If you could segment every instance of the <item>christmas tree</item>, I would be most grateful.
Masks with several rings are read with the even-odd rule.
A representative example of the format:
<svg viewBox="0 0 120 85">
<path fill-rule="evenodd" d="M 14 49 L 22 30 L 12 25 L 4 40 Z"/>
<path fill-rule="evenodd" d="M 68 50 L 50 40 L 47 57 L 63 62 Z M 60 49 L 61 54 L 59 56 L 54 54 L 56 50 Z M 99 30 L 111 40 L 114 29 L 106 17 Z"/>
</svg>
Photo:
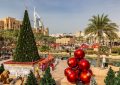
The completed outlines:
<svg viewBox="0 0 120 85">
<path fill-rule="evenodd" d="M 110 67 L 106 77 L 104 81 L 106 85 L 114 85 L 115 81 L 115 73 L 112 69 L 111 67 Z"/>
<path fill-rule="evenodd" d="M 120 78 L 119 77 L 115 77 L 114 80 L 114 84 L 112 85 L 120 85 Z"/>
<path fill-rule="evenodd" d="M 4 65 L 2 63 L 0 69 L 0 74 L 5 70 L 4 67 Z"/>
<path fill-rule="evenodd" d="M 117 74 L 117 78 L 118 76 L 120 79 L 120 67 L 119 70 Z"/>
<path fill-rule="evenodd" d="M 17 44 L 15 52 L 13 58 L 14 61 L 19 62 L 30 62 L 38 60 L 40 57 L 39 56 L 37 47 L 35 42 L 34 35 L 32 31 L 32 30 L 28 14 L 27 10 L 25 10 L 24 16 L 21 29 L 20 30 L 20 34 L 19 35 Z"/>
<path fill-rule="evenodd" d="M 114 85 L 120 85 L 120 68 L 119 70 L 116 77 L 115 77 L 114 81 L 115 81 Z"/>
<path fill-rule="evenodd" d="M 37 82 L 37 78 L 36 80 L 35 76 L 31 70 L 29 74 L 25 85 L 38 85 Z"/>
<path fill-rule="evenodd" d="M 56 85 L 56 83 L 54 79 L 53 79 L 51 74 L 50 71 L 50 67 L 48 67 L 45 71 L 45 73 L 43 77 L 40 82 L 40 85 Z"/>
</svg>

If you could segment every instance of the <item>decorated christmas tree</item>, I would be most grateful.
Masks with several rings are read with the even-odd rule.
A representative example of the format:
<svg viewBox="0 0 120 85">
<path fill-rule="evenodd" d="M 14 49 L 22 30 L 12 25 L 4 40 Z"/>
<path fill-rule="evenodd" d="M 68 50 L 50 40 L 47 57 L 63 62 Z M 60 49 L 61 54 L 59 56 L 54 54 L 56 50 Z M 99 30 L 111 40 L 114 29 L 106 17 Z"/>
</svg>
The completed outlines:
<svg viewBox="0 0 120 85">
<path fill-rule="evenodd" d="M 31 70 L 29 74 L 25 85 L 38 85 L 37 82 L 37 78 L 36 80 L 35 76 Z"/>
<path fill-rule="evenodd" d="M 105 83 L 105 85 L 114 85 L 115 81 L 115 73 L 112 69 L 111 67 L 110 67 L 106 77 L 104 81 Z"/>
<path fill-rule="evenodd" d="M 50 67 L 48 67 L 45 71 L 45 73 L 43 77 L 40 82 L 40 85 L 56 85 L 56 83 L 54 79 L 53 79 L 51 74 L 50 71 Z"/>
<path fill-rule="evenodd" d="M 19 62 L 30 62 L 38 60 L 40 58 L 38 52 L 38 51 L 35 40 L 34 35 L 32 31 L 31 24 L 29 18 L 29 16 L 27 10 L 25 10 L 24 16 L 21 29 L 20 30 L 20 31 L 17 44 L 15 52 L 13 58 L 14 61 Z"/>
</svg>

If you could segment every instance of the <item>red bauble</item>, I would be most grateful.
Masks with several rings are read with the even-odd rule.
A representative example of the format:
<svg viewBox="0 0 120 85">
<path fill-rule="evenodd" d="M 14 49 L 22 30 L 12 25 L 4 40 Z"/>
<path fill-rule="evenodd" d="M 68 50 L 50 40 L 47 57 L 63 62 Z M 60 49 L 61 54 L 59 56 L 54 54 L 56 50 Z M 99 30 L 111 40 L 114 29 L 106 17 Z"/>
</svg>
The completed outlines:
<svg viewBox="0 0 120 85">
<path fill-rule="evenodd" d="M 79 75 L 81 71 L 78 69 L 76 70 L 75 70 L 77 81 L 79 79 Z"/>
<path fill-rule="evenodd" d="M 77 66 L 77 59 L 73 57 L 71 58 L 69 58 L 67 62 L 69 67 L 73 68 Z"/>
<path fill-rule="evenodd" d="M 65 69 L 64 72 L 65 76 L 69 75 L 70 73 L 71 75 L 72 70 L 73 72 L 72 68 L 69 67 Z"/>
<path fill-rule="evenodd" d="M 93 73 L 91 69 L 88 70 L 91 75 L 92 77 L 93 75 Z"/>
<path fill-rule="evenodd" d="M 89 71 L 85 71 L 81 72 L 81 74 L 79 76 L 80 80 L 85 84 L 89 84 L 90 83 L 91 75 Z"/>
<path fill-rule="evenodd" d="M 67 76 L 67 80 L 72 83 L 76 83 L 77 79 L 77 75 L 75 71 L 72 71 L 70 75 L 69 73 Z"/>
<path fill-rule="evenodd" d="M 79 61 L 78 65 L 81 70 L 88 70 L 90 67 L 90 63 L 85 59 L 83 59 Z"/>
<path fill-rule="evenodd" d="M 75 58 L 80 59 L 84 58 L 85 54 L 83 50 L 81 49 L 77 49 L 74 53 Z"/>
</svg>

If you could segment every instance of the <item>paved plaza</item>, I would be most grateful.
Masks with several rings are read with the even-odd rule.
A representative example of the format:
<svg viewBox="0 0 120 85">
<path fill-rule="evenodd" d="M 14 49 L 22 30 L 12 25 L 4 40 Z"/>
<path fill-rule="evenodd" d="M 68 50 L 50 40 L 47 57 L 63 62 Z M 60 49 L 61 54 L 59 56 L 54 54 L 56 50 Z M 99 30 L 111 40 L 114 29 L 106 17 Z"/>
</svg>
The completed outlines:
<svg viewBox="0 0 120 85">
<path fill-rule="evenodd" d="M 67 66 L 68 68 L 67 61 L 68 60 L 59 60 L 58 66 L 57 64 L 54 71 L 51 71 L 52 75 L 54 78 L 57 84 L 58 85 L 75 85 L 70 83 L 69 83 L 64 75 L 64 70 Z M 105 85 L 104 82 L 104 80 L 107 74 L 108 70 L 108 69 L 110 66 L 109 64 L 108 68 L 104 69 L 96 67 L 91 66 L 91 68 L 93 72 L 94 76 L 95 74 L 95 78 L 96 80 L 98 85 Z M 111 66 L 114 71 L 118 71 L 119 69 L 119 67 Z M 9 59 L 7 60 L 0 61 L 0 64 L 6 61 L 11 60 Z M 15 85 L 19 85 L 20 81 L 17 81 Z"/>
<path fill-rule="evenodd" d="M 67 61 L 65 60 L 60 60 L 58 65 L 57 65 L 55 70 L 51 72 L 57 83 L 57 85 L 73 85 L 75 84 L 71 84 L 67 81 L 65 76 L 64 75 L 64 70 L 67 66 Z M 109 65 L 108 68 L 104 69 L 96 67 L 91 66 L 91 68 L 95 76 L 95 80 L 96 79 L 98 85 L 105 85 L 104 82 L 104 80 L 107 74 L 108 70 L 109 66 L 110 67 Z M 118 71 L 119 69 L 119 67 L 111 66 L 114 71 Z"/>
</svg>

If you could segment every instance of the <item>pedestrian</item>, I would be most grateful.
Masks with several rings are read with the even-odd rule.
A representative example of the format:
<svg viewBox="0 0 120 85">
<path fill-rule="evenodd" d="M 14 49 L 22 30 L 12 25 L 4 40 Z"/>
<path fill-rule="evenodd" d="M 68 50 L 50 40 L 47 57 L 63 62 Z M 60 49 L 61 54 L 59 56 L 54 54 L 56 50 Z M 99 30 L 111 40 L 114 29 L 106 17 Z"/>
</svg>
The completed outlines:
<svg viewBox="0 0 120 85">
<path fill-rule="evenodd" d="M 102 68 L 105 68 L 106 60 L 106 55 L 102 55 Z"/>
</svg>

